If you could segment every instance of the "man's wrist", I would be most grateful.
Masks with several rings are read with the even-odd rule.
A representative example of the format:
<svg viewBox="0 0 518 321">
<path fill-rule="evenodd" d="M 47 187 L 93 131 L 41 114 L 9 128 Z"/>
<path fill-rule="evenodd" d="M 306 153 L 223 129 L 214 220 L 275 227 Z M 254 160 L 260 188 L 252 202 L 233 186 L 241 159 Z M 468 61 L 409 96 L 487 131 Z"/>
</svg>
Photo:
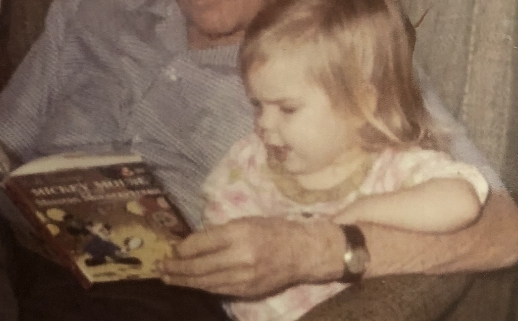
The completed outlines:
<svg viewBox="0 0 518 321">
<path fill-rule="evenodd" d="M 340 226 L 328 221 L 323 221 L 319 222 L 302 223 L 304 232 L 303 246 L 297 247 L 302 251 L 297 254 L 297 261 L 301 263 L 298 267 L 300 277 L 299 281 L 303 283 L 312 282 L 320 282 L 340 280 L 343 274 L 343 255 L 346 249 L 344 235 Z"/>
<path fill-rule="evenodd" d="M 345 241 L 345 250 L 343 256 L 343 269 L 342 282 L 359 282 L 366 271 L 370 261 L 370 254 L 367 248 L 365 237 L 359 227 L 355 225 L 340 225 Z"/>
</svg>

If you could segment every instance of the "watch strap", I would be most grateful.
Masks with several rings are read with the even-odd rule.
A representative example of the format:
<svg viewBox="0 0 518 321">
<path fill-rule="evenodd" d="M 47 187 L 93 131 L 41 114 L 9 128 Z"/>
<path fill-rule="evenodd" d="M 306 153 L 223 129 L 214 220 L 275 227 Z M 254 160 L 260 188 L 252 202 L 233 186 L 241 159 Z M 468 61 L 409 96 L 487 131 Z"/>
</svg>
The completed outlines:
<svg viewBox="0 0 518 321">
<path fill-rule="evenodd" d="M 344 254 L 344 272 L 342 276 L 342 282 L 351 283 L 359 283 L 365 271 L 358 273 L 352 272 L 349 267 L 348 263 L 352 257 L 358 250 L 367 252 L 365 237 L 359 227 L 355 225 L 340 225 L 341 228 L 345 237 L 346 246 L 346 250 Z"/>
<path fill-rule="evenodd" d="M 366 246 L 365 238 L 358 226 L 354 225 L 341 225 L 341 227 L 346 238 L 347 246 L 348 246 L 352 249 L 365 248 Z"/>
</svg>

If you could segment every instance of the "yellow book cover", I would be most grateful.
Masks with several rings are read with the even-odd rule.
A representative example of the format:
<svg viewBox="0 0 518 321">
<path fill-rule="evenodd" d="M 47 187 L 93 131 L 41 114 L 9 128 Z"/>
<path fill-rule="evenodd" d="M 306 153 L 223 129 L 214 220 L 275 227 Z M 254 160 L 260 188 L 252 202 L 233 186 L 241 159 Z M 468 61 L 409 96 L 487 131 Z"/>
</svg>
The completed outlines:
<svg viewBox="0 0 518 321">
<path fill-rule="evenodd" d="M 172 244 L 188 235 L 191 230 L 178 209 L 150 168 L 139 155 L 95 155 L 63 154 L 44 158 L 28 163 L 9 174 L 3 183 L 8 196 L 33 227 L 42 246 L 39 252 L 70 268 L 84 287 L 89 288 L 93 283 L 129 279 L 141 279 L 158 277 L 155 267 L 155 261 L 170 254 Z"/>
</svg>

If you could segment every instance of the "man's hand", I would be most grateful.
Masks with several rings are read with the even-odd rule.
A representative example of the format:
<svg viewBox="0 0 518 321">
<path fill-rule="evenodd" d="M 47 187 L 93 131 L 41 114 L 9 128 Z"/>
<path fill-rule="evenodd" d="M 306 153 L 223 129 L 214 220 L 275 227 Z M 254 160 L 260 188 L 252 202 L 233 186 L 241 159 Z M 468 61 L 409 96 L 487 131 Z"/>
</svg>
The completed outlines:
<svg viewBox="0 0 518 321">
<path fill-rule="evenodd" d="M 300 223 L 278 218 L 249 217 L 231 221 L 224 225 L 211 227 L 191 235 L 175 247 L 173 258 L 167 258 L 158 264 L 164 283 L 197 288 L 216 293 L 244 297 L 260 296 L 280 289 L 288 285 L 300 282 L 326 281 L 338 278 L 342 274 L 343 264 L 341 258 L 345 246 L 343 236 L 339 227 L 329 222 Z"/>
</svg>

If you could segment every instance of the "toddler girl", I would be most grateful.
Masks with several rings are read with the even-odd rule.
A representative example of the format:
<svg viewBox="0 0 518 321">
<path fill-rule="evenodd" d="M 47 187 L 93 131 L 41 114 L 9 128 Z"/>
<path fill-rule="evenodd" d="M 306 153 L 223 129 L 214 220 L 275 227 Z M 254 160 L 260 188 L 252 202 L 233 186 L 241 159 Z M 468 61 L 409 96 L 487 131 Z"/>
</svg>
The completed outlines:
<svg viewBox="0 0 518 321">
<path fill-rule="evenodd" d="M 311 222 L 315 220 L 330 219 L 338 223 L 366 221 L 419 231 L 439 233 L 461 228 L 475 220 L 487 196 L 488 186 L 481 174 L 472 166 L 456 162 L 437 148 L 441 144 L 433 133 L 433 125 L 423 105 L 423 100 L 413 75 L 412 58 L 414 31 L 395 0 L 278 0 L 266 8 L 254 21 L 247 32 L 241 52 L 242 76 L 255 111 L 256 131 L 235 145 L 207 179 L 204 188 L 208 201 L 204 215 L 206 224 L 219 224 L 244 216 L 283 216 L 287 219 Z M 226 306 L 237 320 L 295 320 L 317 304 L 341 291 L 346 285 L 338 281 L 324 284 L 304 284 L 293 286 L 273 295 L 253 300 L 233 300 Z"/>
</svg>

